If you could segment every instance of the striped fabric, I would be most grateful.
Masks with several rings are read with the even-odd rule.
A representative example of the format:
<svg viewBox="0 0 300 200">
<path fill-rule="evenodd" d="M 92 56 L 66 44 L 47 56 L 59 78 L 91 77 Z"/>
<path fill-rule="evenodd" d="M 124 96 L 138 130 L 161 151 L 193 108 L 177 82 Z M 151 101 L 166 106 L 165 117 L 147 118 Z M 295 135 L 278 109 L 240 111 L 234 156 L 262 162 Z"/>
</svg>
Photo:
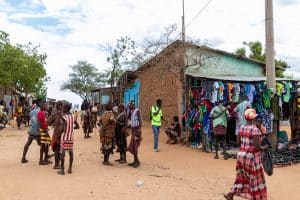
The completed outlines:
<svg viewBox="0 0 300 200">
<path fill-rule="evenodd" d="M 261 159 L 261 152 L 255 150 L 253 143 L 253 135 L 261 135 L 261 132 L 253 125 L 246 125 L 241 127 L 240 132 L 241 142 L 241 146 L 240 151 L 237 156 L 236 172 L 236 177 L 235 182 L 230 192 L 247 199 L 256 200 L 267 200 L 267 192 L 263 169 Z"/>
<path fill-rule="evenodd" d="M 65 121 L 65 128 L 64 132 L 61 137 L 61 151 L 73 151 L 73 147 L 74 131 L 74 118 L 72 114 L 67 114 L 69 115 L 64 115 L 63 117 Z"/>
<path fill-rule="evenodd" d="M 41 144 L 50 144 L 51 143 L 51 139 L 48 133 L 43 130 L 45 129 L 40 129 L 40 140 Z"/>
</svg>

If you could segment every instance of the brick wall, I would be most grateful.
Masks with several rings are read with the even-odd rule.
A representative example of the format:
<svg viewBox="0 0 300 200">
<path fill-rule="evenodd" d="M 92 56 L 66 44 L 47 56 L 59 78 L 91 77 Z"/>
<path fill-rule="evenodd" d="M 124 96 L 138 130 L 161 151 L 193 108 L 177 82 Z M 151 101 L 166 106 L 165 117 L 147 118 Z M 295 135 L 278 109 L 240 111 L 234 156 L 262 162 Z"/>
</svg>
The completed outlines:
<svg viewBox="0 0 300 200">
<path fill-rule="evenodd" d="M 143 120 L 149 121 L 149 117 L 151 106 L 155 105 L 157 98 L 162 99 L 163 103 L 162 107 L 164 118 L 168 120 L 170 124 L 174 115 L 178 115 L 182 112 L 179 110 L 181 102 L 181 84 L 179 80 L 179 70 L 181 67 L 183 62 L 182 59 L 182 50 L 179 48 L 172 48 L 166 52 L 161 56 L 153 61 L 150 62 L 146 68 L 139 72 L 138 79 L 141 85 L 140 88 L 140 109 L 142 116 Z"/>
</svg>

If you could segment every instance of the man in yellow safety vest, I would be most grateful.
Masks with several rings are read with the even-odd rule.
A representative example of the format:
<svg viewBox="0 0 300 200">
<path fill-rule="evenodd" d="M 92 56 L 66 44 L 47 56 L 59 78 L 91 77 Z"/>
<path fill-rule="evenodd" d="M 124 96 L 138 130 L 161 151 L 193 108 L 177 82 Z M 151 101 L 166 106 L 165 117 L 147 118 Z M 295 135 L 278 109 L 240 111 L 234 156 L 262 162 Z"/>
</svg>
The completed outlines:
<svg viewBox="0 0 300 200">
<path fill-rule="evenodd" d="M 162 100 L 160 99 L 159 98 L 156 102 L 156 105 L 152 106 L 150 114 L 151 123 L 154 136 L 154 151 L 157 152 L 159 151 L 158 146 L 159 136 L 160 130 L 161 124 L 162 126 L 163 114 L 161 108 L 162 104 Z"/>
</svg>

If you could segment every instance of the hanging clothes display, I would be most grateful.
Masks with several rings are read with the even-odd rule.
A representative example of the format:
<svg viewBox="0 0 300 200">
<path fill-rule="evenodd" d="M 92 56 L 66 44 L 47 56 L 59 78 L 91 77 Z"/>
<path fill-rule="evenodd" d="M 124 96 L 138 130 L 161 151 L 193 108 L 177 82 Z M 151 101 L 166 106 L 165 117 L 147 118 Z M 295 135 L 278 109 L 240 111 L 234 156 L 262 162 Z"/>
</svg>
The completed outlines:
<svg viewBox="0 0 300 200">
<path fill-rule="evenodd" d="M 212 121 L 209 116 L 212 108 L 218 101 L 222 100 L 227 107 L 229 113 L 227 133 L 227 137 L 231 144 L 236 142 L 236 133 L 237 135 L 240 127 L 246 123 L 243 116 L 244 110 L 249 107 L 254 108 L 263 120 L 263 123 L 267 129 L 267 133 L 271 133 L 273 130 L 273 121 L 275 120 L 279 121 L 282 117 L 281 110 L 281 101 L 285 118 L 289 117 L 292 98 L 297 93 L 291 81 L 279 82 L 276 83 L 277 92 L 267 89 L 266 83 L 262 81 L 252 82 L 243 82 L 194 78 L 191 88 L 189 92 L 190 98 L 189 106 L 190 106 L 186 121 L 188 130 L 190 130 L 190 136 L 189 140 L 191 145 L 196 147 L 200 145 L 208 149 L 213 148 L 211 144 L 214 139 L 212 132 Z M 299 96 L 299 103 L 300 101 L 300 94 Z"/>
</svg>

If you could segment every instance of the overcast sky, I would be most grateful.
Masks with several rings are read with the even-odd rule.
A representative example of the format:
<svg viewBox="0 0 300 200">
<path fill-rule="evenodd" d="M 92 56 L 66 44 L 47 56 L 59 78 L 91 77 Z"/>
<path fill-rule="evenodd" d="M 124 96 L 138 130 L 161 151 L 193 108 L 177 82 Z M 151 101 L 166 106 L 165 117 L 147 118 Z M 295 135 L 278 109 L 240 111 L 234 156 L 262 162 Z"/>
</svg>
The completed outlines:
<svg viewBox="0 0 300 200">
<path fill-rule="evenodd" d="M 22 0 L 0 0 L 0 29 L 9 33 L 11 41 L 15 43 L 26 43 L 30 41 L 36 44 L 40 44 L 40 51 L 45 52 L 48 56 L 46 68 L 51 81 L 48 85 L 48 97 L 68 100 L 74 103 L 81 103 L 80 98 L 72 93 L 59 91 L 60 86 L 68 77 L 70 70 L 69 66 L 83 59 L 95 65 L 101 71 L 107 66 L 105 53 L 99 48 L 99 44 L 112 43 L 118 38 L 128 35 L 140 43 L 146 37 L 156 38 L 162 32 L 164 27 L 170 24 L 181 24 L 182 0 Z M 237 48 L 242 46 L 242 42 L 259 40 L 264 43 L 265 32 L 264 19 L 264 0 L 213 0 L 199 16 L 191 23 L 190 22 L 209 0 L 185 0 L 186 21 L 189 25 L 186 30 L 188 36 L 200 39 L 205 42 L 208 46 L 230 52 L 234 52 Z M 274 17 L 276 57 L 287 61 L 296 77 L 300 77 L 300 0 L 274 0 Z"/>
</svg>

